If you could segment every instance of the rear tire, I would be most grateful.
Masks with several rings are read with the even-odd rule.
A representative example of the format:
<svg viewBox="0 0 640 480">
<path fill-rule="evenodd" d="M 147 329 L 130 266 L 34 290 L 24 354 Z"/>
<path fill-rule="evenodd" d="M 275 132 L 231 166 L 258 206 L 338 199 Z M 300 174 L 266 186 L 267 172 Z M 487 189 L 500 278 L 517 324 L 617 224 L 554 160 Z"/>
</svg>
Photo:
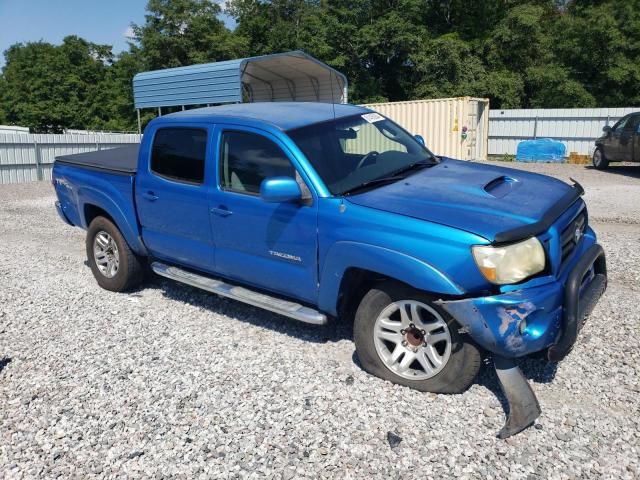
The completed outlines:
<svg viewBox="0 0 640 480">
<path fill-rule="evenodd" d="M 144 260 L 132 252 L 129 246 L 117 227 L 107 218 L 98 216 L 91 223 L 88 229 L 86 239 L 86 252 L 89 265 L 98 284 L 104 289 L 116 292 L 122 292 L 130 290 L 140 285 L 144 277 Z"/>
<path fill-rule="evenodd" d="M 433 298 L 424 292 L 393 282 L 384 282 L 366 294 L 358 307 L 354 325 L 354 335 L 357 354 L 364 370 L 380 378 L 421 391 L 439 393 L 461 393 L 472 384 L 480 368 L 481 356 L 479 349 L 468 336 L 458 332 L 459 327 L 454 319 L 433 302 Z"/>
<path fill-rule="evenodd" d="M 601 147 L 597 147 L 594 152 L 592 159 L 593 167 L 599 170 L 604 170 L 608 168 L 609 164 L 609 160 L 606 159 L 603 148 Z"/>
</svg>

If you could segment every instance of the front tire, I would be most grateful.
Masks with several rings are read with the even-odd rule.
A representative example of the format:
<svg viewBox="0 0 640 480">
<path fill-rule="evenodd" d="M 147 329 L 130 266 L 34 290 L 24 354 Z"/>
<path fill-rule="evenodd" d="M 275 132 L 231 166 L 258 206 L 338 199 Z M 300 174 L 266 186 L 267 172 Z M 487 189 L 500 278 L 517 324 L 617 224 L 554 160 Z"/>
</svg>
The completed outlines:
<svg viewBox="0 0 640 480">
<path fill-rule="evenodd" d="M 87 231 L 86 244 L 87 259 L 93 274 L 98 284 L 104 289 L 116 292 L 122 292 L 130 290 L 140 285 L 144 276 L 144 263 L 142 258 L 133 253 L 129 246 L 117 227 L 108 218 L 98 216 L 92 221 Z"/>
<path fill-rule="evenodd" d="M 457 332 L 459 328 L 454 319 L 436 305 L 428 294 L 393 282 L 386 282 L 366 293 L 358 308 L 354 325 L 354 334 L 357 354 L 363 367 L 367 372 L 386 380 L 422 391 L 438 393 L 461 393 L 472 384 L 479 370 L 481 362 L 480 351 L 467 336 Z"/>
<path fill-rule="evenodd" d="M 604 151 L 602 147 L 597 147 L 594 152 L 592 159 L 593 167 L 599 170 L 604 170 L 608 168 L 609 164 L 609 160 L 607 160 L 604 154 Z"/>
</svg>

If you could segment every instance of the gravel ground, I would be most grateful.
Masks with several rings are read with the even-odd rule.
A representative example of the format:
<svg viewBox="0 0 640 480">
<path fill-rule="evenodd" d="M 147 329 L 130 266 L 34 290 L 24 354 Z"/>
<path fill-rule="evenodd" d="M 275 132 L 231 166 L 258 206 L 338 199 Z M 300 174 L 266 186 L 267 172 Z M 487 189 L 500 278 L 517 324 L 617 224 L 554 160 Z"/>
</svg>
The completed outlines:
<svg viewBox="0 0 640 480">
<path fill-rule="evenodd" d="M 625 167 L 605 173 L 570 165 L 514 165 L 567 179 L 571 176 L 585 185 L 592 220 L 608 255 L 611 282 L 570 356 L 556 367 L 535 359 L 521 362 L 539 398 L 544 413 L 534 428 L 503 442 L 494 436 L 504 422 L 501 401 L 494 370 L 484 367 L 476 383 L 462 395 L 424 394 L 368 376 L 359 368 L 347 326 L 327 340 L 325 331 L 155 277 L 133 294 L 116 294 L 99 289 L 85 263 L 83 231 L 62 225 L 52 206 L 54 197 L 49 183 L 0 186 L 0 478 L 70 477 L 293 478 L 600 478 L 638 478 L 640 474 L 640 317 L 637 306 L 640 290 L 640 168 Z"/>
</svg>

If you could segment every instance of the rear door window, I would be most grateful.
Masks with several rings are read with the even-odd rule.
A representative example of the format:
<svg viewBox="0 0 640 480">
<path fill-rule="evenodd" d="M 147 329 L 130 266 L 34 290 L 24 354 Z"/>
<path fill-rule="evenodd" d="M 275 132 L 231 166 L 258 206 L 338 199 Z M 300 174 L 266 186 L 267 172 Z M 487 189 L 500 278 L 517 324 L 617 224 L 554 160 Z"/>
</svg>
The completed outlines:
<svg viewBox="0 0 640 480">
<path fill-rule="evenodd" d="M 207 133 L 206 129 L 186 128 L 162 128 L 157 130 L 154 139 L 151 158 L 151 171 L 158 175 L 174 181 L 200 185 L 204 182 L 205 162 L 207 142 Z"/>
</svg>

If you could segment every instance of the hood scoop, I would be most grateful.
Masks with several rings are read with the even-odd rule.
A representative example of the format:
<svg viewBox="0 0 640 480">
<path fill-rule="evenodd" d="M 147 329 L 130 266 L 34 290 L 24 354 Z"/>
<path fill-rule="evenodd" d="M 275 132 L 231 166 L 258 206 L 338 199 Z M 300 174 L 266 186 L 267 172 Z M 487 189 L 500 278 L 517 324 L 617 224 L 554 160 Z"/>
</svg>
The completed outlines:
<svg viewBox="0 0 640 480">
<path fill-rule="evenodd" d="M 500 176 L 490 181 L 483 187 L 484 191 L 495 198 L 501 198 L 505 196 L 511 192 L 518 185 L 518 181 L 512 177 L 506 176 Z"/>
</svg>

